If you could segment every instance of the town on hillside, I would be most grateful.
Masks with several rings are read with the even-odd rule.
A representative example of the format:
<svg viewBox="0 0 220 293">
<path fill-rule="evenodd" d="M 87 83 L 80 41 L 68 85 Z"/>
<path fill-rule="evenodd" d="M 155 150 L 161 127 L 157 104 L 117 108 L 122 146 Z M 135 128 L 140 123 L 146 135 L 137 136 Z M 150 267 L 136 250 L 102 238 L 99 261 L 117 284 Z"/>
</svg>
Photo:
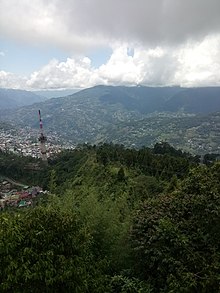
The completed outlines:
<svg viewBox="0 0 220 293">
<path fill-rule="evenodd" d="M 0 177 L 0 210 L 11 207 L 21 208 L 34 206 L 36 202 L 40 197 L 45 196 L 48 192 L 49 191 L 44 191 L 41 187 L 37 186 L 27 186 L 5 177 Z"/>
<path fill-rule="evenodd" d="M 35 158 L 40 158 L 41 156 L 40 148 L 39 143 L 37 139 L 38 135 L 38 131 L 27 127 L 23 129 L 0 129 L 0 150 L 7 151 L 24 156 L 31 156 Z M 51 133 L 47 135 L 48 139 L 46 145 L 47 153 L 47 157 L 50 157 L 61 152 L 62 149 L 70 149 L 74 146 L 69 144 L 61 141 L 59 137 L 56 133 Z"/>
</svg>

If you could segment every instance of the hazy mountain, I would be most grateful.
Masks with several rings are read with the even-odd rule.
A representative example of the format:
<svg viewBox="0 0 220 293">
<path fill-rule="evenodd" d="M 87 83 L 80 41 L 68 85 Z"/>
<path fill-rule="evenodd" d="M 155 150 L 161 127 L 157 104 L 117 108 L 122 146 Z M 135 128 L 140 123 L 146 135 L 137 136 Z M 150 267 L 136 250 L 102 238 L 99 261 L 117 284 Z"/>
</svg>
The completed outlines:
<svg viewBox="0 0 220 293">
<path fill-rule="evenodd" d="M 38 120 L 38 109 L 41 109 L 45 131 L 56 131 L 60 137 L 75 143 L 88 142 L 97 142 L 107 140 L 111 140 L 129 145 L 134 144 L 138 146 L 147 143 L 154 143 L 156 138 L 171 140 L 174 142 L 182 141 L 183 134 L 190 140 L 193 135 L 193 131 L 189 130 L 190 135 L 186 135 L 182 128 L 185 124 L 189 123 L 188 128 L 197 129 L 204 122 L 203 126 L 211 130 L 208 117 L 202 123 L 199 118 L 190 117 L 187 113 L 204 114 L 216 111 L 220 111 L 220 88 L 195 88 L 189 89 L 177 87 L 161 87 L 155 88 L 139 86 L 137 87 L 127 87 L 97 86 L 76 93 L 66 97 L 49 99 L 44 102 L 21 108 L 11 112 L 5 113 L 0 118 L 10 121 L 23 126 L 39 127 Z M 216 120 L 218 126 L 219 120 L 219 115 Z M 187 116 L 183 119 L 179 119 L 183 116 Z M 201 128 L 202 133 L 205 128 Z M 216 132 L 214 135 L 216 140 Z M 165 113 L 164 115 L 158 114 Z"/>
<path fill-rule="evenodd" d="M 63 97 L 69 95 L 71 95 L 79 91 L 79 89 L 70 89 L 68 90 L 47 90 L 31 91 L 34 93 L 39 96 L 41 96 L 47 98 L 47 99 L 52 98 L 56 98 Z"/>
<path fill-rule="evenodd" d="M 103 105 L 121 104 L 126 110 L 131 111 L 137 111 L 142 114 L 148 114 L 157 111 L 164 111 L 164 104 L 173 96 L 183 91 L 180 87 L 145 87 L 141 86 L 133 87 L 127 87 L 123 86 L 113 87 L 100 86 L 94 88 L 99 91 L 100 98 L 99 98 Z"/>
<path fill-rule="evenodd" d="M 13 109 L 24 106 L 33 104 L 39 102 L 45 101 L 45 98 L 41 96 L 35 94 L 29 91 L 13 89 L 7 89 L 1 88 L 0 91 L 0 109 Z"/>
<path fill-rule="evenodd" d="M 89 141 L 94 138 L 99 130 L 110 125 L 121 122 L 125 122 L 142 119 L 148 114 L 157 110 L 164 110 L 161 106 L 165 100 L 182 90 L 176 87 L 158 88 L 136 87 L 127 87 L 97 86 L 92 88 L 86 89 L 76 93 L 70 96 L 46 100 L 45 102 L 21 108 L 10 113 L 4 113 L 9 120 L 21 125 L 28 125 L 32 127 L 38 127 L 38 109 L 41 109 L 45 129 L 56 131 L 65 138 L 71 139 L 77 142 L 87 140 Z"/>
<path fill-rule="evenodd" d="M 200 88 L 192 88 L 184 89 L 180 91 L 174 95 L 167 101 L 165 105 L 164 110 L 170 111 L 174 111 L 175 112 L 181 110 L 188 113 L 209 113 L 213 112 L 218 111 L 220 110 L 220 87 L 204 87 Z"/>
</svg>

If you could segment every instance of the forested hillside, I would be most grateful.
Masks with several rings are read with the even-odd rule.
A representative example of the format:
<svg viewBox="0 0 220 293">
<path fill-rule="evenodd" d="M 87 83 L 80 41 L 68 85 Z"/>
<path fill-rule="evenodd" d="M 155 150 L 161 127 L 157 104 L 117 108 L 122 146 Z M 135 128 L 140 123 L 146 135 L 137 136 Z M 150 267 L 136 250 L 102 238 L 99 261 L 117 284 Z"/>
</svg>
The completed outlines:
<svg viewBox="0 0 220 293">
<path fill-rule="evenodd" d="M 209 152 L 220 152 L 220 112 L 216 112 L 205 116 L 191 116 L 179 117 L 163 114 L 165 115 L 157 115 L 137 121 L 132 121 L 128 123 L 122 123 L 114 125 L 102 130 L 99 135 L 99 140 L 108 142 L 119 143 L 123 142 L 127 146 L 134 146 L 139 148 L 145 145 L 151 146 L 160 141 L 166 141 L 178 148 L 184 149 L 186 151 L 196 154 L 205 154 Z"/>
<path fill-rule="evenodd" d="M 66 151 L 49 160 L 48 166 L 41 165 L 38 160 L 28 158 L 23 159 L 8 153 L 0 153 L 0 175 L 10 176 L 29 184 L 38 184 L 50 190 L 50 194 L 34 207 L 23 209 L 10 209 L 0 212 L 0 292 L 103 292 L 110 293 L 119 292 L 123 293 L 134 292 L 218 292 L 220 288 L 219 280 L 220 254 L 219 238 L 220 234 L 220 164 L 215 160 L 218 156 L 208 156 L 205 161 L 208 165 L 200 164 L 199 157 L 175 149 L 166 143 L 158 143 L 152 148 L 128 149 L 121 145 L 106 144 L 95 146 L 83 145 L 72 151 Z M 35 164 L 40 168 L 31 169 Z"/>
</svg>

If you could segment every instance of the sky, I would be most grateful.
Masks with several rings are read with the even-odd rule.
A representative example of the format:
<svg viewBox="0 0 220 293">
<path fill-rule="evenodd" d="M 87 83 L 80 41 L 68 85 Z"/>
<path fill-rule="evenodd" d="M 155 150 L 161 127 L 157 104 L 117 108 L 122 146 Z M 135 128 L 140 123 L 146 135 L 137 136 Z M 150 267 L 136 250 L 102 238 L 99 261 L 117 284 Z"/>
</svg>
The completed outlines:
<svg viewBox="0 0 220 293">
<path fill-rule="evenodd" d="M 220 86 L 220 0 L 30 0 L 0 0 L 0 87 L 31 90 L 86 88 L 101 84 L 108 85 L 121 85 L 132 86 L 136 85 L 155 86 L 171 86 L 178 85 L 186 87 L 199 86 Z"/>
</svg>

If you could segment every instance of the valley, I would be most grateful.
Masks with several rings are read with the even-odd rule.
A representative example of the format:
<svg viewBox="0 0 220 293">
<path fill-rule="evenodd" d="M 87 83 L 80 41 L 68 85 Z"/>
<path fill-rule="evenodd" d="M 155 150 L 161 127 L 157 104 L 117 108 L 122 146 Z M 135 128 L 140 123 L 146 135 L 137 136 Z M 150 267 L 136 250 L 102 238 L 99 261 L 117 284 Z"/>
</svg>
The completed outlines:
<svg viewBox="0 0 220 293">
<path fill-rule="evenodd" d="M 75 146 L 78 144 L 86 143 L 97 144 L 105 142 L 111 142 L 137 148 L 144 146 L 152 147 L 157 142 L 166 141 L 176 147 L 195 154 L 203 155 L 207 153 L 219 153 L 220 149 L 220 138 L 219 134 L 220 124 L 220 88 L 216 87 L 204 88 L 188 88 L 173 87 L 151 88 L 149 87 L 98 86 L 86 89 L 65 97 L 47 99 L 46 101 L 23 107 L 14 110 L 0 111 L 0 120 L 21 128 L 28 127 L 34 130 L 39 128 L 37 113 L 40 108 L 42 112 L 44 127 L 47 134 L 57 138 L 63 144 Z"/>
</svg>

